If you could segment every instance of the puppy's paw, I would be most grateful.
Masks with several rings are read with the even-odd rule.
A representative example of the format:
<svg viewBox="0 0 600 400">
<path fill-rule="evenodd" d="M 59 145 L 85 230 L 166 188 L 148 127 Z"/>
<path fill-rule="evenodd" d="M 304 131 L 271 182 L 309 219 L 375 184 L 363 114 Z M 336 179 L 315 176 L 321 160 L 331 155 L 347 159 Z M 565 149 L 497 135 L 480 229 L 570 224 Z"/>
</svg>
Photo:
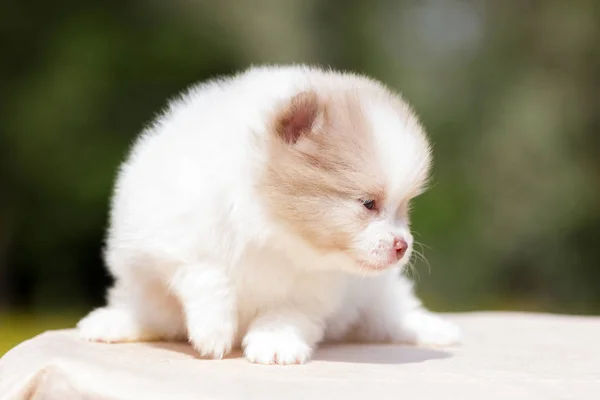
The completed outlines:
<svg viewBox="0 0 600 400">
<path fill-rule="evenodd" d="M 205 326 L 198 326 L 188 325 L 189 341 L 197 352 L 203 357 L 215 359 L 221 359 L 231 351 L 235 335 L 235 325 L 228 323 L 224 323 L 220 326 L 216 326 L 209 329 Z"/>
<path fill-rule="evenodd" d="M 459 328 L 453 323 L 437 315 L 426 310 L 416 310 L 407 314 L 403 320 L 400 341 L 405 341 L 417 345 L 428 347 L 444 347 L 461 344 L 462 334 Z"/>
<path fill-rule="evenodd" d="M 144 330 L 136 320 L 130 310 L 123 308 L 115 308 L 105 307 L 94 310 L 80 321 L 77 325 L 78 330 L 81 337 L 86 340 L 108 343 L 129 342 L 152 340 L 157 338 L 151 332 Z"/>
<path fill-rule="evenodd" d="M 288 332 L 250 331 L 243 340 L 244 355 L 248 361 L 260 364 L 276 364 L 280 365 L 301 364 L 306 362 L 310 359 L 312 352 L 312 348 L 298 336 Z"/>
</svg>

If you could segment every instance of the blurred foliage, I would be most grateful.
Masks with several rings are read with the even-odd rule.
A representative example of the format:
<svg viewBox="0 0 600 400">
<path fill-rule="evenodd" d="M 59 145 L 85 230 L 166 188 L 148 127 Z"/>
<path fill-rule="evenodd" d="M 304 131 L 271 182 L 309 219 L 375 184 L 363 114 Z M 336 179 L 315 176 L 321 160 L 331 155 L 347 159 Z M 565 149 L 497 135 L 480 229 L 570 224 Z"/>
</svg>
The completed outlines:
<svg viewBox="0 0 600 400">
<path fill-rule="evenodd" d="M 76 314 L 71 312 L 67 314 L 58 314 L 38 315 L 32 314 L 12 315 L 4 315 L 0 314 L 0 357 L 17 344 L 44 331 L 74 326 L 78 320 L 86 314 Z"/>
<path fill-rule="evenodd" d="M 308 62 L 366 73 L 401 91 L 417 110 L 434 143 L 436 160 L 433 188 L 416 202 L 413 224 L 430 265 L 417 264 L 419 291 L 429 305 L 438 310 L 519 309 L 580 313 L 600 313 L 600 8 L 597 1 L 446 0 L 400 1 L 267 0 L 253 1 L 78 1 L 4 0 L 0 6 L 0 257 L 0 308 L 30 314 L 74 308 L 84 309 L 101 303 L 108 280 L 100 256 L 113 177 L 133 138 L 169 98 L 192 83 L 260 63 Z"/>
</svg>

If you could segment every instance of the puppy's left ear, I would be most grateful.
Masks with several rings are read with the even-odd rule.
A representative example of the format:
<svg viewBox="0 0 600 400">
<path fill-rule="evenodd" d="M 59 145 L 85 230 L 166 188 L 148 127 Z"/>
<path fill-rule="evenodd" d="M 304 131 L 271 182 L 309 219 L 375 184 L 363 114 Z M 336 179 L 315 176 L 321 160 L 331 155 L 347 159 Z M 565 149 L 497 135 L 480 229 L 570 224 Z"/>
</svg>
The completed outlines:
<svg viewBox="0 0 600 400">
<path fill-rule="evenodd" d="M 319 129 L 323 122 L 325 116 L 323 103 L 321 103 L 316 93 L 312 91 L 304 91 L 296 95 L 285 105 L 276 118 L 274 130 L 281 140 L 288 144 L 294 144 L 303 137 L 312 133 Z"/>
</svg>

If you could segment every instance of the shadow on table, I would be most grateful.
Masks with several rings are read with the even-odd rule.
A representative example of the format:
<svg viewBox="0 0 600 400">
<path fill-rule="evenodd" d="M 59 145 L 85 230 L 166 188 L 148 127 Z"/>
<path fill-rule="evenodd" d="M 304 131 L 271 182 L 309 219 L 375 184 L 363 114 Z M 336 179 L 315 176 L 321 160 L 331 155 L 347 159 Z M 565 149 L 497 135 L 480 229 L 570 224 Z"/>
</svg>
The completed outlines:
<svg viewBox="0 0 600 400">
<path fill-rule="evenodd" d="M 380 364 L 403 364 L 418 363 L 430 360 L 449 358 L 453 355 L 448 352 L 439 350 L 388 344 L 325 344 L 317 350 L 313 358 L 314 361 L 329 362 L 357 363 Z M 166 350 L 179 353 L 182 357 L 189 358 L 203 359 L 189 344 L 180 342 L 149 342 L 148 346 L 158 349 Z M 240 350 L 235 350 L 224 358 L 227 360 L 241 358 L 242 354 Z"/>
<path fill-rule="evenodd" d="M 444 359 L 452 356 L 452 354 L 445 351 L 431 349 L 412 347 L 390 344 L 342 344 L 338 345 L 326 345 L 318 350 L 315 355 L 314 360 L 333 362 L 362 363 L 379 364 L 402 364 L 417 363 L 435 359 Z"/>
</svg>

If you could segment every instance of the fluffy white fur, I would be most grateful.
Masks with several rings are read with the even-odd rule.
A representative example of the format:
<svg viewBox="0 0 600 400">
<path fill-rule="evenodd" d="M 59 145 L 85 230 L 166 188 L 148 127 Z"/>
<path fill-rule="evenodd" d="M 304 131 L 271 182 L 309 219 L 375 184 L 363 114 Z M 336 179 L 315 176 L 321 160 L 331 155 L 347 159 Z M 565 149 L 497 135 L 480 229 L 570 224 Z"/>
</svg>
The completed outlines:
<svg viewBox="0 0 600 400">
<path fill-rule="evenodd" d="M 77 325 L 84 339 L 113 342 L 166 339 L 188 339 L 201 355 L 220 359 L 235 346 L 242 346 L 246 359 L 259 363 L 293 364 L 307 362 L 319 341 L 351 338 L 366 341 L 386 341 L 438 346 L 458 343 L 460 334 L 455 326 L 426 310 L 413 294 L 412 285 L 402 274 L 402 269 L 411 256 L 412 242 L 406 208 L 423 183 L 421 174 L 429 165 L 429 149 L 417 123 L 376 96 L 362 95 L 362 90 L 386 91 L 380 84 L 362 77 L 301 66 L 252 68 L 239 75 L 198 85 L 171 103 L 168 108 L 137 140 L 127 161 L 122 165 L 115 188 L 105 253 L 106 265 L 117 282 L 109 292 L 107 306 L 93 311 Z M 318 94 L 349 90 L 355 92 L 373 136 L 377 161 L 385 175 L 387 195 L 365 228 L 352 237 L 352 252 L 319 249 L 271 213 L 269 203 L 262 198 L 260 182 L 271 155 L 266 144 L 273 133 L 270 123 L 278 108 L 305 90 L 315 90 Z M 408 251 L 399 259 L 389 259 L 394 236 L 407 241 Z M 362 205 L 350 199 L 336 209 L 345 217 L 363 212 Z M 334 94 L 325 100 L 336 106 Z"/>
</svg>

